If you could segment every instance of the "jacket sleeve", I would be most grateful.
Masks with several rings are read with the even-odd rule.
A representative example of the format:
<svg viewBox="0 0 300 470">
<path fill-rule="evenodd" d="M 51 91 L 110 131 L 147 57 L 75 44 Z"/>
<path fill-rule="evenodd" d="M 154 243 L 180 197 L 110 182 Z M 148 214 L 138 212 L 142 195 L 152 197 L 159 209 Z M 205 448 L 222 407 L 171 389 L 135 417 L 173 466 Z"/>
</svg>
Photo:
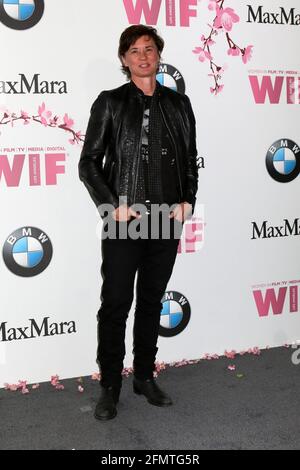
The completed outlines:
<svg viewBox="0 0 300 470">
<path fill-rule="evenodd" d="M 80 180 L 84 183 L 89 192 L 91 197 L 98 208 L 102 204 L 112 204 L 115 208 L 119 206 L 117 196 L 112 191 L 108 185 L 103 170 L 103 161 L 107 144 L 110 138 L 111 120 L 111 114 L 108 99 L 107 92 L 103 91 L 94 102 L 92 106 L 84 143 L 78 167 Z"/>
<path fill-rule="evenodd" d="M 187 163 L 185 191 L 184 196 L 184 200 L 192 204 L 193 209 L 192 214 L 194 211 L 196 200 L 196 195 L 198 188 L 198 171 L 197 156 L 198 154 L 196 144 L 196 125 L 195 118 L 189 98 L 185 95 L 186 101 L 186 105 L 190 128 L 189 137 L 188 148 Z"/>
</svg>

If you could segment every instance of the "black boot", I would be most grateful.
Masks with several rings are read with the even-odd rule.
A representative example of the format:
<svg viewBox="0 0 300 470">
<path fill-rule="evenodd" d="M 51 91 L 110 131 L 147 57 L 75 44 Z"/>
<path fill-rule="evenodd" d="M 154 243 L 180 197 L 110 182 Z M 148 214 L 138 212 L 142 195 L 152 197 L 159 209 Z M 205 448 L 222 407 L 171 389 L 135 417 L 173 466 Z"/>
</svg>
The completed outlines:
<svg viewBox="0 0 300 470">
<path fill-rule="evenodd" d="M 143 380 L 139 379 L 135 377 L 133 379 L 133 389 L 135 393 L 140 395 L 143 394 L 147 398 L 149 403 L 156 406 L 169 406 L 173 404 L 171 398 L 164 392 L 160 389 L 154 379 L 154 378 Z"/>
<path fill-rule="evenodd" d="M 100 397 L 96 406 L 94 415 L 96 419 L 101 420 L 106 420 L 113 419 L 117 414 L 116 404 L 118 403 L 119 399 L 120 389 L 114 388 L 113 386 L 105 387 L 100 385 L 101 392 Z"/>
</svg>

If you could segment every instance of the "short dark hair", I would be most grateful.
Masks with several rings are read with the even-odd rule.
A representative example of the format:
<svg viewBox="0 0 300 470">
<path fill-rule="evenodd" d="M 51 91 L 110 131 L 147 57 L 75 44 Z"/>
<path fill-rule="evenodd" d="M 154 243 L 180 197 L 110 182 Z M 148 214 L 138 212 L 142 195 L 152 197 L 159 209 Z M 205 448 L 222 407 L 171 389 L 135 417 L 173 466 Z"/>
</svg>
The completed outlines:
<svg viewBox="0 0 300 470">
<path fill-rule="evenodd" d="M 131 78 L 131 74 L 128 67 L 124 66 L 121 59 L 133 44 L 142 36 L 148 36 L 153 39 L 158 51 L 159 56 L 160 58 L 164 47 L 164 40 L 158 35 L 157 30 L 153 27 L 139 24 L 130 26 L 124 30 L 120 37 L 119 44 L 118 52 L 118 56 L 122 64 L 121 70 L 127 77 L 129 79 Z"/>
</svg>

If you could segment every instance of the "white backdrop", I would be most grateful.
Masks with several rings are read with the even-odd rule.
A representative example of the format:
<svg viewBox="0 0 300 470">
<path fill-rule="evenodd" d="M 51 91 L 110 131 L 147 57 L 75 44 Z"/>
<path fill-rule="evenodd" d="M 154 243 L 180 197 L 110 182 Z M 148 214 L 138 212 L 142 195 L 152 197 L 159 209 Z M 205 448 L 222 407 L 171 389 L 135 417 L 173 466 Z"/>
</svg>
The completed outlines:
<svg viewBox="0 0 300 470">
<path fill-rule="evenodd" d="M 184 251 L 184 240 L 167 290 L 179 292 L 188 300 L 192 311 L 189 323 L 180 333 L 160 338 L 157 360 L 166 362 L 199 358 L 208 353 L 222 354 L 226 350 L 246 350 L 253 347 L 277 346 L 297 340 L 300 336 L 298 297 L 299 273 L 299 236 L 297 230 L 293 235 L 251 239 L 254 221 L 260 227 L 266 220 L 268 227 L 282 226 L 286 218 L 292 225 L 299 215 L 300 176 L 286 183 L 277 182 L 266 170 L 266 156 L 270 145 L 284 138 L 300 144 L 299 125 L 299 27 L 291 24 L 270 24 L 268 13 L 278 14 L 282 6 L 287 14 L 296 5 L 290 0 L 268 0 L 250 2 L 255 12 L 261 4 L 264 23 L 249 21 L 248 1 L 224 0 L 223 8 L 233 8 L 239 18 L 230 31 L 220 32 L 210 50 L 214 63 L 226 68 L 220 81 L 225 87 L 216 96 L 209 91 L 214 82 L 208 57 L 202 63 L 192 49 L 201 46 L 201 35 L 209 36 L 216 12 L 208 9 L 209 1 L 148 1 L 140 3 L 161 9 L 156 26 L 166 42 L 162 60 L 181 72 L 196 115 L 198 149 L 205 166 L 200 169 L 197 215 L 199 242 L 195 244 L 191 253 Z M 1 257 L 0 266 L 0 384 L 25 379 L 31 382 L 47 380 L 56 373 L 62 378 L 85 375 L 96 371 L 96 314 L 100 304 L 101 266 L 99 231 L 100 220 L 93 203 L 78 177 L 77 167 L 81 149 L 80 143 L 71 144 L 72 133 L 58 127 L 52 119 L 58 115 L 60 124 L 84 135 L 91 105 L 101 90 L 114 88 L 125 82 L 117 56 L 119 35 L 130 23 L 123 0 L 104 2 L 96 0 L 46 1 L 44 14 L 40 22 L 30 29 L 15 30 L 0 23 L 1 56 L 0 95 L 0 196 L 1 211 L 0 242 L 2 250 L 9 235 L 21 227 L 37 227 L 50 238 L 54 255 L 44 271 L 35 276 L 20 276 L 11 271 Z M 65 82 L 66 93 L 35 93 L 31 89 L 17 94 L 7 82 L 19 82 L 23 73 L 29 83 L 37 73 L 41 81 Z M 277 103 L 271 103 L 267 93 L 264 103 L 256 104 L 248 75 L 257 75 L 259 85 L 264 74 L 274 86 L 276 77 L 284 77 Z M 53 155 L 46 157 L 47 153 L 60 154 L 59 165 L 63 172 L 57 174 L 56 184 L 46 184 L 45 160 L 53 163 Z M 252 58 L 244 64 L 240 56 L 229 56 L 226 33 L 241 49 L 253 45 Z M 46 330 L 40 327 L 47 316 L 50 324 L 65 322 L 64 334 L 43 335 Z M 133 307 L 127 325 L 127 351 L 125 366 L 131 366 Z M 260 315 L 253 294 L 253 290 L 261 290 L 261 300 L 272 300 L 266 315 Z M 286 77 L 296 77 L 295 103 L 287 103 Z M 196 11 L 188 26 L 180 26 L 179 6 Z M 176 26 L 166 26 L 165 5 L 176 8 Z M 35 166 L 40 164 L 40 184 L 32 185 L 33 164 L 30 155 L 34 154 Z M 32 318 L 41 329 L 41 336 L 31 332 Z M 18 154 L 25 155 L 22 172 L 16 163 Z M 135 0 L 127 3 L 127 8 L 139 6 Z M 52 117 L 39 108 L 44 103 Z M 53 176 L 53 167 L 47 166 L 47 175 Z M 55 325 L 49 328 L 54 333 L 62 331 Z M 295 286 L 291 300 L 289 286 Z M 280 313 L 274 314 L 276 301 Z M 268 235 L 279 233 L 270 229 Z M 46 125 L 39 123 L 44 117 Z M 139 21 L 145 23 L 143 14 Z"/>
</svg>

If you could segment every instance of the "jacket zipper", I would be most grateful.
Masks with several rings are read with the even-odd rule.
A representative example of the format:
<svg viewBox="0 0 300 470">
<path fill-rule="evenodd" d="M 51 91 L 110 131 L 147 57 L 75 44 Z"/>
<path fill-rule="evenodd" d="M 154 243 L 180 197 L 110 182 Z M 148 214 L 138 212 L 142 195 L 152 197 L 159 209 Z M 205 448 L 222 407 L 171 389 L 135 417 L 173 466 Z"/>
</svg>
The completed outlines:
<svg viewBox="0 0 300 470">
<path fill-rule="evenodd" d="M 179 182 L 181 196 L 181 200 L 183 197 L 182 183 L 181 181 L 179 165 L 178 160 L 177 150 L 173 136 L 167 123 L 165 117 L 164 113 L 161 106 L 161 104 L 159 101 L 159 106 L 161 111 L 164 122 L 173 143 L 174 148 L 175 152 L 175 156 L 177 171 Z"/>
</svg>

